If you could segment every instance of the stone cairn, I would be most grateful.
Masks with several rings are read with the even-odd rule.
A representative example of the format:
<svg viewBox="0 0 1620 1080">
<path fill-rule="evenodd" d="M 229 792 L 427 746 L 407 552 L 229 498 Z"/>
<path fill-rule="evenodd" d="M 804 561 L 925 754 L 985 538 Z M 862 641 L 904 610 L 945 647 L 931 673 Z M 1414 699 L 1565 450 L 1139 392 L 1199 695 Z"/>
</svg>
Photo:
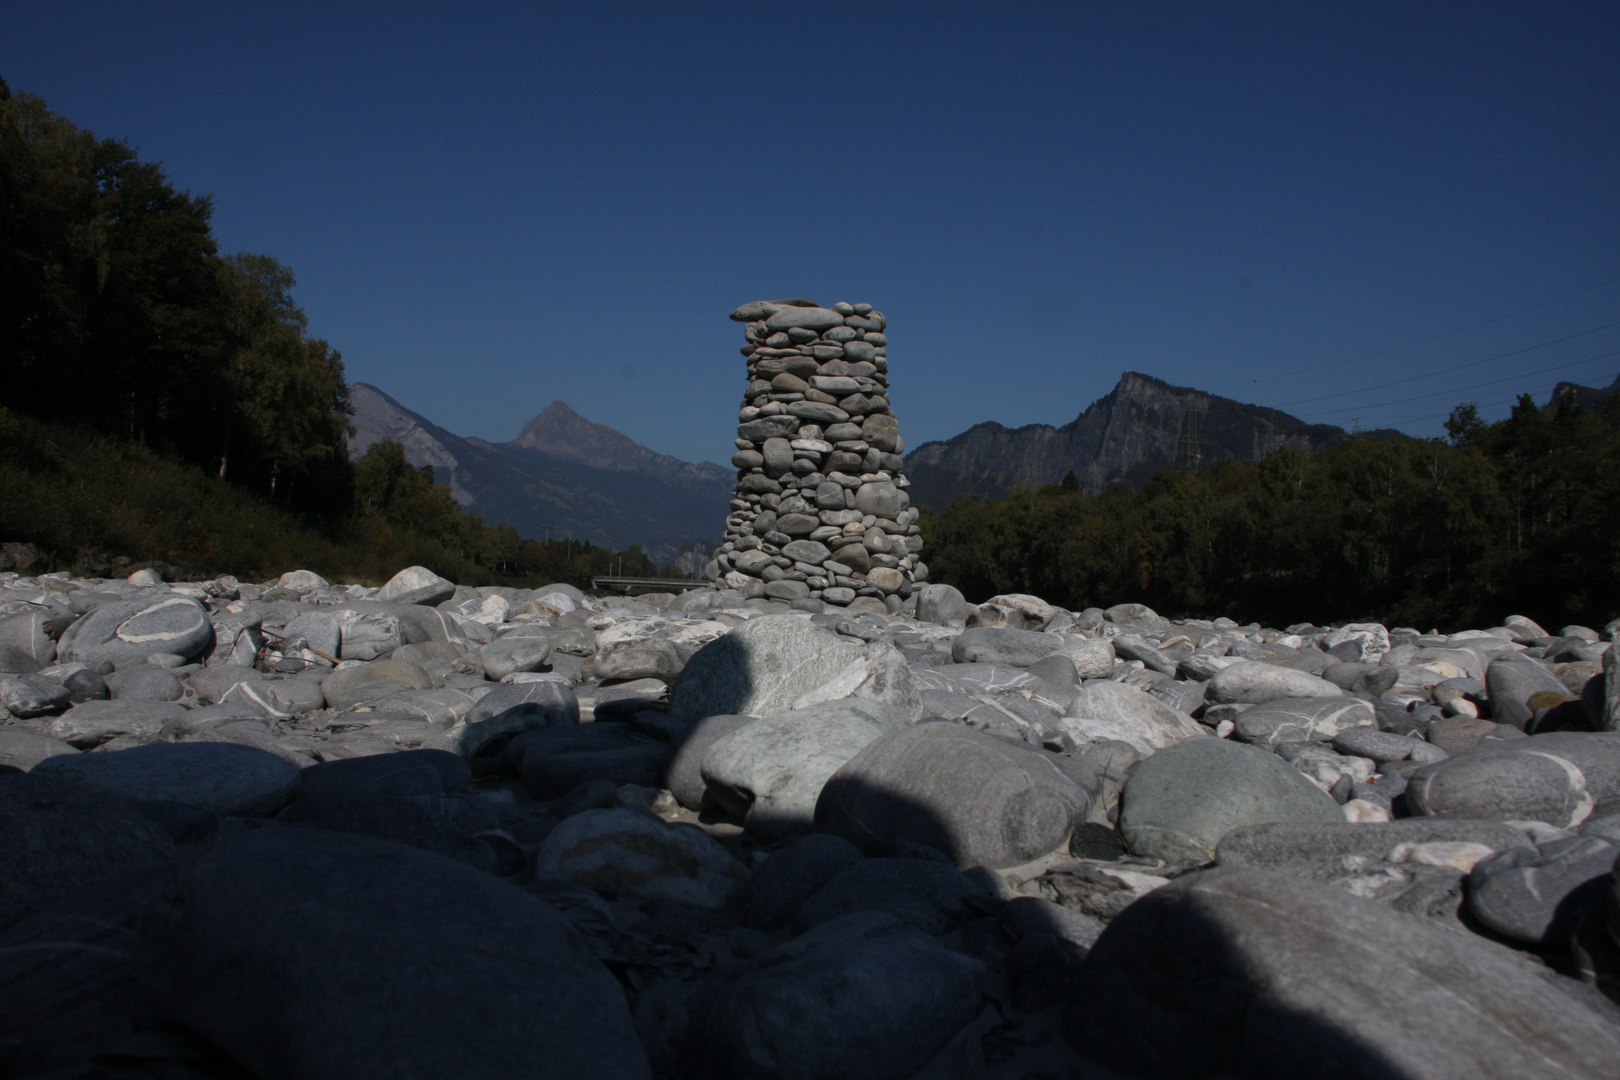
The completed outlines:
<svg viewBox="0 0 1620 1080">
<path fill-rule="evenodd" d="M 750 597 L 816 601 L 829 606 L 898 610 L 928 573 L 919 557 L 922 541 L 903 472 L 903 444 L 889 400 L 884 316 L 867 304 L 839 303 L 828 309 L 797 299 L 750 303 L 732 312 L 731 319 L 745 323 L 747 380 L 732 464 L 740 471 L 723 544 L 708 570 L 711 578 Z"/>
</svg>

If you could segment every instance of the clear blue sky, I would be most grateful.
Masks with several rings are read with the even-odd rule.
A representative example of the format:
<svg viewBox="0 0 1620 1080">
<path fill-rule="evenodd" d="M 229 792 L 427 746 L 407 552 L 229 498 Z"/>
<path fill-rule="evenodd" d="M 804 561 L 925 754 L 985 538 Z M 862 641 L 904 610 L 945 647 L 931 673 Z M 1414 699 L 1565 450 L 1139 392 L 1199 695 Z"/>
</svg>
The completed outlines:
<svg viewBox="0 0 1620 1080">
<path fill-rule="evenodd" d="M 1545 393 L 1560 378 L 1607 385 L 1620 365 L 1617 327 L 1391 388 L 1379 386 L 1619 322 L 1620 275 L 1620 5 L 1609 3 L 387 4 L 57 3 L 10 4 L 0 32 L 0 76 L 96 134 L 126 138 L 182 187 L 216 197 L 215 230 L 226 249 L 266 252 L 294 268 L 313 332 L 340 349 L 351 373 L 457 433 L 504 441 L 554 397 L 656 449 L 688 459 L 726 460 L 744 375 L 734 305 L 779 296 L 872 302 L 889 317 L 895 406 L 910 447 L 983 421 L 1067 423 L 1129 369 L 1331 422 L 1435 434 L 1452 404 Z M 1367 354 L 1494 318 L 1485 326 L 1376 355 Z"/>
</svg>

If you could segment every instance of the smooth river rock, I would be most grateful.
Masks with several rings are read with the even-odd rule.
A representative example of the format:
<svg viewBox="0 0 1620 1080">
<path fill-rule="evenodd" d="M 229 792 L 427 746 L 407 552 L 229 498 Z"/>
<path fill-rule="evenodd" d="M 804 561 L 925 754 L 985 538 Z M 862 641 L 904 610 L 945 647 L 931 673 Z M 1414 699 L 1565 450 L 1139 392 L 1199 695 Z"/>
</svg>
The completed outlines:
<svg viewBox="0 0 1620 1080">
<path fill-rule="evenodd" d="M 1343 813 L 1332 798 L 1277 756 L 1254 747 L 1211 737 L 1188 740 L 1153 754 L 1133 768 L 1123 790 L 1119 820 L 1120 831 L 1133 852 L 1172 861 L 1211 860 L 1222 837 L 1236 827 L 1273 822 L 1344 822 Z"/>
<path fill-rule="evenodd" d="M 322 1080 L 374 1076 L 427 1080 L 452 1076 L 644 1079 L 650 1074 L 620 986 L 560 914 L 523 890 L 454 860 L 382 839 L 310 829 L 265 829 L 224 840 L 187 865 L 138 922 L 132 947 L 138 978 L 161 1009 L 260 1076 Z"/>
<path fill-rule="evenodd" d="M 1195 1077 L 1334 1077 L 1343 1080 L 1478 1080 L 1482 1077 L 1552 1077 L 1587 1080 L 1612 1077 L 1620 1052 L 1620 1029 L 1609 1006 L 1592 1004 L 1586 989 L 1491 943 L 1335 888 L 1258 870 L 1215 870 L 1180 878 L 1137 901 L 1111 922 L 1087 956 L 1067 1006 L 1064 1035 L 1076 1050 L 1130 1076 L 1159 1080 Z"/>
<path fill-rule="evenodd" d="M 930 846 L 963 866 L 1010 867 L 1026 863 L 1065 844 L 1076 823 L 1085 820 L 1100 790 L 1100 777 L 1085 788 L 1043 751 L 953 723 L 925 723 L 891 732 L 869 744 L 828 779 L 815 808 L 816 830 L 845 837 L 869 854 L 885 854 L 899 841 Z M 1073 761 L 1070 765 L 1089 770 L 1085 762 Z"/>
</svg>

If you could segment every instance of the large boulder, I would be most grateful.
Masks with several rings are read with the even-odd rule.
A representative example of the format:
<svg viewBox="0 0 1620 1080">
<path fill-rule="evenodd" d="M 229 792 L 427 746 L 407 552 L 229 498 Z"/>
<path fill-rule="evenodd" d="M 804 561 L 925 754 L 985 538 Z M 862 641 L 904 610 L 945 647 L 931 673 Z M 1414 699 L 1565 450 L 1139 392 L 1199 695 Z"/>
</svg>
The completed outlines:
<svg viewBox="0 0 1620 1080">
<path fill-rule="evenodd" d="M 662 786 L 671 792 L 680 805 L 693 810 L 701 810 L 713 804 L 701 772 L 702 759 L 714 743 L 746 725 L 756 721 L 759 717 L 722 714 L 705 718 L 693 724 L 673 742 L 673 749 L 664 766 Z"/>
<path fill-rule="evenodd" d="M 721 908 L 748 879 L 748 870 L 723 847 L 696 825 L 666 823 L 649 813 L 631 808 L 591 809 L 567 818 L 547 835 L 536 858 L 536 875 L 564 878 L 593 889 L 645 899 L 664 898 L 706 908 Z"/>
<path fill-rule="evenodd" d="M 0 728 L 0 765 L 9 766 L 26 772 L 48 757 L 78 753 L 76 749 L 66 742 L 44 735 L 18 728 Z"/>
<path fill-rule="evenodd" d="M 1417 813 L 1500 820 L 1539 820 L 1564 829 L 1577 826 L 1587 819 L 1620 813 L 1620 732 L 1557 732 L 1484 744 L 1414 771 L 1405 791 L 1407 805 Z"/>
<path fill-rule="evenodd" d="M 1075 824 L 1086 819 L 1099 792 L 1100 780 L 1087 787 L 1075 781 L 1073 772 L 1090 768 L 1076 759 L 1067 773 L 1059 768 L 1051 754 L 954 723 L 935 721 L 883 734 L 836 771 L 822 789 L 814 811 L 816 830 L 842 836 L 870 854 L 885 854 L 899 842 L 927 845 L 947 855 L 960 866 L 1009 867 L 1024 864 L 1065 844 Z"/>
<path fill-rule="evenodd" d="M 1018 667 L 1027 667 L 1055 653 L 1063 651 L 1065 643 L 1060 636 L 1038 632 L 994 626 L 978 626 L 966 630 L 955 638 L 951 647 L 952 659 L 958 663 L 984 663 Z"/>
<path fill-rule="evenodd" d="M 465 757 L 489 756 L 503 749 L 517 735 L 530 730 L 580 724 L 580 706 L 572 688 L 564 682 L 548 680 L 501 686 L 486 694 L 458 721 L 431 742 L 430 747 L 449 751 Z"/>
<path fill-rule="evenodd" d="M 376 601 L 431 606 L 436 605 L 452 598 L 457 590 L 455 584 L 422 566 L 412 566 L 399 571 L 376 594 Z"/>
<path fill-rule="evenodd" d="M 1271 748 L 1283 742 L 1331 742 L 1343 732 L 1355 729 L 1376 729 L 1375 713 L 1371 705 L 1357 698 L 1336 696 L 1319 698 L 1292 697 L 1275 700 L 1244 711 L 1236 718 L 1234 736 L 1244 742 Z"/>
<path fill-rule="evenodd" d="M 786 711 L 801 697 L 822 686 L 863 656 L 861 648 L 793 614 L 753 618 L 698 650 L 687 663 L 672 690 L 669 711 L 676 719 L 695 720 L 718 714 L 764 715 Z"/>
<path fill-rule="evenodd" d="M 1343 696 L 1342 689 L 1330 682 L 1301 670 L 1258 661 L 1243 661 L 1218 670 L 1206 683 L 1206 699 L 1213 703 L 1238 703 L 1261 704 L 1283 698 L 1311 698 Z"/>
<path fill-rule="evenodd" d="M 761 955 L 717 997 L 708 1010 L 704 1033 L 707 1054 L 720 1076 L 747 1080 L 841 1080 L 857 1076 L 874 1080 L 905 1080 L 923 1065 L 981 1010 L 982 995 L 969 962 L 919 931 L 886 916 L 866 911 L 829 922 Z"/>
<path fill-rule="evenodd" d="M 1491 943 L 1327 886 L 1257 870 L 1219 870 L 1186 876 L 1141 898 L 1112 921 L 1087 956 L 1066 1010 L 1065 1037 L 1079 1053 L 1143 1080 L 1179 1080 L 1184 1077 L 1331 1077 L 1358 1080 L 1422 1077 L 1426 1080 L 1476 1080 L 1480 1077 L 1550 1077 L 1589 1080 L 1612 1076 L 1620 1051 L 1620 1030 L 1606 1007 L 1593 1004 L 1582 987 Z"/>
<path fill-rule="evenodd" d="M 136 982 L 128 947 L 132 922 L 169 879 L 173 866 L 165 859 L 74 891 L 0 933 L 0 1043 L 0 1057 L 9 1076 L 83 1075 L 93 1056 L 113 1050 L 150 1023 L 151 1007 Z"/>
<path fill-rule="evenodd" d="M 50 757 L 38 764 L 31 775 L 53 776 L 102 794 L 137 800 L 181 803 L 223 815 L 265 815 L 277 811 L 291 799 L 300 782 L 300 769 L 272 753 L 246 746 L 221 742 L 189 742 L 185 743 L 156 743 L 122 750 Z"/>
<path fill-rule="evenodd" d="M 7 868 L 0 876 L 0 930 L 69 894 L 130 873 L 165 865 L 176 857 L 176 849 L 168 833 L 124 799 L 110 798 L 67 779 L 34 773 L 0 775 L 0 866 Z"/>
<path fill-rule="evenodd" d="M 1343 822 L 1343 813 L 1332 798 L 1277 756 L 1254 747 L 1214 738 L 1191 739 L 1153 754 L 1133 767 L 1122 792 L 1119 822 L 1121 832 L 1133 852 L 1171 861 L 1213 859 L 1220 839 L 1236 827 L 1272 822 Z"/>
<path fill-rule="evenodd" d="M 1534 945 L 1560 945 L 1566 943 L 1578 918 L 1587 911 L 1601 911 L 1611 886 L 1620 844 L 1599 836 L 1582 836 L 1546 841 L 1534 847 L 1518 846 L 1498 853 L 1476 864 L 1468 876 L 1467 907 L 1483 924 L 1505 936 Z"/>
<path fill-rule="evenodd" d="M 842 838 L 823 833 L 814 833 L 791 841 L 774 851 L 757 866 L 748 882 L 733 898 L 733 907 L 739 920 L 746 926 L 763 930 L 773 930 L 787 923 L 810 896 L 842 872 L 864 859 L 860 850 Z"/>
<path fill-rule="evenodd" d="M 1536 712 L 1528 702 L 1536 693 L 1548 693 L 1561 697 L 1569 697 L 1569 691 L 1552 671 L 1533 659 L 1511 655 L 1493 660 L 1484 674 L 1491 705 L 1491 716 L 1495 721 L 1523 729 Z"/>
<path fill-rule="evenodd" d="M 1207 730 L 1187 715 L 1134 686 L 1110 681 L 1097 681 L 1084 684 L 1070 704 L 1062 726 L 1079 741 L 1115 740 L 1129 744 L 1145 754 L 1170 746 L 1188 738 L 1208 736 Z"/>
<path fill-rule="evenodd" d="M 645 1078 L 649 1071 L 620 987 L 563 917 L 543 901 L 469 866 L 422 850 L 364 836 L 300 829 L 265 829 L 221 842 L 187 865 L 138 922 L 133 947 L 138 977 L 161 1010 L 261 1076 L 331 1078 L 370 1075 L 438 1080 L 447 1076 L 491 1076 Z"/>
<path fill-rule="evenodd" d="M 582 725 L 567 725 L 522 732 L 508 746 L 506 755 L 536 799 L 553 800 L 561 797 L 581 784 L 596 779 L 656 787 L 672 748 L 668 743 L 641 734 L 626 722 L 599 722 Z"/>
<path fill-rule="evenodd" d="M 980 912 L 973 902 L 987 900 L 984 889 L 955 867 L 931 856 L 924 858 L 911 857 L 863 859 L 842 870 L 803 901 L 795 913 L 793 923 L 801 931 L 856 912 L 875 911 L 894 917 L 930 934 L 943 934 Z"/>
<path fill-rule="evenodd" d="M 203 652 L 213 640 L 213 630 L 206 607 L 191 597 L 165 591 L 156 596 L 101 605 L 68 627 L 58 642 L 58 656 L 61 662 L 110 660 L 117 664 L 143 660 L 148 656 L 159 653 L 173 653 L 189 659 Z"/>
<path fill-rule="evenodd" d="M 497 682 L 508 675 L 520 672 L 533 672 L 541 669 L 550 655 L 551 643 L 548 637 L 525 635 L 521 636 L 508 634 L 479 649 L 478 653 L 488 678 Z"/>
<path fill-rule="evenodd" d="M 390 658 L 338 669 L 325 676 L 320 685 L 327 708 L 343 709 L 356 702 L 368 687 L 380 684 L 400 684 L 399 690 L 426 690 L 432 687 L 432 679 L 419 664 L 404 658 Z"/>
<path fill-rule="evenodd" d="M 817 799 L 828 778 L 876 738 L 910 724 L 909 716 L 896 708 L 878 702 L 848 699 L 765 716 L 714 742 L 702 759 L 701 774 L 713 798 L 732 812 L 744 815 L 748 831 L 771 840 L 809 832 L 815 819 Z"/>
</svg>

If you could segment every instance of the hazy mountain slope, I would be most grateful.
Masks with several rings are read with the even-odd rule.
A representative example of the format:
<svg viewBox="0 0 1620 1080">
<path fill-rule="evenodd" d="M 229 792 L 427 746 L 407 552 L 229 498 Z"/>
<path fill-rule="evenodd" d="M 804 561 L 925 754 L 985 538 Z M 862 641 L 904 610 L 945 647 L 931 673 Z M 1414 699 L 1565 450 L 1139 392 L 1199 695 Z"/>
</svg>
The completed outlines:
<svg viewBox="0 0 1620 1080">
<path fill-rule="evenodd" d="M 353 384 L 356 435 L 350 442 L 354 456 L 382 437 L 401 442 L 412 465 L 432 465 L 437 481 L 449 484 L 459 503 L 491 524 L 509 524 L 525 537 L 567 536 L 617 548 L 639 543 L 658 562 L 668 562 L 695 543 L 714 542 L 721 532 L 735 478 L 733 471 L 711 463 L 692 464 L 649 450 L 613 429 L 585 420 L 563 403 L 555 402 L 527 425 L 518 439 L 500 444 L 454 435 L 408 409 L 372 385 Z"/>
</svg>

